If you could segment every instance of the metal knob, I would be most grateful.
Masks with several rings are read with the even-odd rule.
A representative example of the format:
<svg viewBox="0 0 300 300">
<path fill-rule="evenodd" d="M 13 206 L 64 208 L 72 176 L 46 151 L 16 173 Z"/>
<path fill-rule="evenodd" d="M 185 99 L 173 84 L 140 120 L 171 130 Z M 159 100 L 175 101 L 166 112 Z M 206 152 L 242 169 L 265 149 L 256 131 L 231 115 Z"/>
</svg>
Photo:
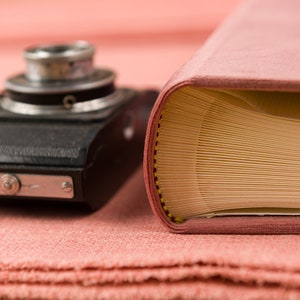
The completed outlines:
<svg viewBox="0 0 300 300">
<path fill-rule="evenodd" d="M 15 175 L 9 174 L 5 174 L 1 176 L 0 181 L 0 187 L 3 193 L 9 195 L 15 195 L 19 190 L 21 185 L 19 180 Z"/>
</svg>

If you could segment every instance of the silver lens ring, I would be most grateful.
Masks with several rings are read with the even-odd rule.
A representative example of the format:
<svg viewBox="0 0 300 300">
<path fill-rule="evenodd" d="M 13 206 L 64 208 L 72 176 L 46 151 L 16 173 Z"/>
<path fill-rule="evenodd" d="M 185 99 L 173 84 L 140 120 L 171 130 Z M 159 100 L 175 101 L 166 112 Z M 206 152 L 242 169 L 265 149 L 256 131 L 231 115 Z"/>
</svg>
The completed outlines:
<svg viewBox="0 0 300 300">
<path fill-rule="evenodd" d="M 119 105 L 124 102 L 124 97 L 123 93 L 119 89 L 113 93 L 105 97 L 89 100 L 91 101 L 79 102 L 73 102 L 75 104 L 66 106 L 63 102 L 63 99 L 61 105 L 36 105 L 14 101 L 8 97 L 3 97 L 1 103 L 2 108 L 13 113 L 26 115 L 30 115 L 34 116 L 36 115 L 41 116 L 62 114 L 71 113 L 84 113 L 88 112 L 106 110 L 117 105 Z"/>
<path fill-rule="evenodd" d="M 40 83 L 42 82 L 35 82 L 28 80 L 24 74 L 19 74 L 7 79 L 5 83 L 6 89 L 21 93 L 42 94 L 53 93 L 53 94 L 70 92 L 79 91 L 101 87 L 108 85 L 114 82 L 116 75 L 113 71 L 106 69 L 94 69 L 94 72 L 87 78 L 83 80 L 58 82 L 56 81 L 51 82 L 51 81 Z"/>
<path fill-rule="evenodd" d="M 93 46 L 87 42 L 83 41 L 77 41 L 69 44 L 54 44 L 40 45 L 27 48 L 23 53 L 23 55 L 26 61 L 26 77 L 32 81 L 44 81 L 67 80 L 80 79 L 89 76 L 93 71 L 93 57 L 95 50 Z"/>
<path fill-rule="evenodd" d="M 62 60 L 66 61 L 70 60 L 70 61 L 86 59 L 92 57 L 95 51 L 94 47 L 89 43 L 85 41 L 77 41 L 72 43 L 56 44 L 52 44 L 40 45 L 27 48 L 24 50 L 23 55 L 25 59 L 41 61 L 39 60 Z"/>
</svg>

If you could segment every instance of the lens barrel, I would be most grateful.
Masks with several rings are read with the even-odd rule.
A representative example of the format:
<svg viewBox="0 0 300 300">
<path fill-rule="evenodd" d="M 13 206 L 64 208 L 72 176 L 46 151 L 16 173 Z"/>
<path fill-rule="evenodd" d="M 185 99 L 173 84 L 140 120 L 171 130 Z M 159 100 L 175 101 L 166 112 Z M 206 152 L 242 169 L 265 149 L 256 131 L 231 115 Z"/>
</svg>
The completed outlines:
<svg viewBox="0 0 300 300">
<path fill-rule="evenodd" d="M 70 80 L 75 79 L 80 79 L 91 75 L 93 71 L 93 56 L 95 51 L 93 46 L 87 42 L 83 41 L 76 41 L 76 42 L 68 44 L 42 45 L 28 48 L 22 53 L 26 61 L 26 76 L 29 80 L 34 81 Z"/>
<path fill-rule="evenodd" d="M 107 109 L 122 102 L 122 98 L 119 94 L 114 85 L 115 73 L 109 69 L 99 68 L 94 68 L 93 63 L 93 58 L 95 51 L 94 46 L 87 42 L 82 40 L 69 43 L 38 45 L 27 48 L 23 53 L 26 63 L 26 72 L 8 78 L 5 84 L 6 86 L 5 95 L 0 104 L 4 109 L 17 114 L 38 115 L 52 115 L 70 113 L 79 113 Z"/>
</svg>

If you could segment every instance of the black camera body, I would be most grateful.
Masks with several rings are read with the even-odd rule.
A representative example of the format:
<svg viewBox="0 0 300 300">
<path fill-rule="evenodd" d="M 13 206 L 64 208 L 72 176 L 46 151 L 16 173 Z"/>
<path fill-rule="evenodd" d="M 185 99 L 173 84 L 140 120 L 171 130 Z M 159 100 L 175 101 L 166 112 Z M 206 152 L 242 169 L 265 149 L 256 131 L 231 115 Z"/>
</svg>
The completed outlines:
<svg viewBox="0 0 300 300">
<path fill-rule="evenodd" d="M 145 131 L 149 114 L 157 96 L 157 92 L 152 90 L 138 91 L 114 86 L 115 73 L 105 69 L 94 69 L 92 63 L 94 48 L 86 42 L 80 41 L 71 44 L 49 45 L 28 48 L 24 53 L 27 64 L 27 73 L 8 78 L 6 88 L 0 100 L 0 199 L 33 200 L 50 200 L 83 203 L 93 210 L 101 207 L 116 191 L 142 162 Z"/>
</svg>

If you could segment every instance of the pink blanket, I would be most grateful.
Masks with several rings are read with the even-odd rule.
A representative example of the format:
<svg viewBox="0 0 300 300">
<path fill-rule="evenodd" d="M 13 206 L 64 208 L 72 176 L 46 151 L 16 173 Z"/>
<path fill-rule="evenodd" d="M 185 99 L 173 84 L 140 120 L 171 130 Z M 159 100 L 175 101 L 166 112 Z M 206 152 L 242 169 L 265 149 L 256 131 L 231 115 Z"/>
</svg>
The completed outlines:
<svg viewBox="0 0 300 300">
<path fill-rule="evenodd" d="M 140 169 L 104 208 L 90 215 L 74 210 L 49 207 L 1 206 L 0 215 L 0 295 L 10 298 L 43 299 L 266 299 L 295 299 L 300 297 L 300 262 L 298 251 L 300 244 L 300 236 L 250 236 L 228 235 L 177 235 L 166 232 L 153 216 L 147 201 Z"/>
<path fill-rule="evenodd" d="M 140 169 L 104 208 L 90 215 L 77 210 L 51 206 L 8 205 L 0 204 L 0 298 L 7 299 L 281 299 L 296 299 L 300 297 L 300 262 L 298 251 L 300 244 L 300 236 L 184 235 L 169 234 L 159 223 L 149 207 Z M 19 52 L 26 45 L 49 40 L 87 39 L 96 44 L 100 50 L 96 59 L 98 64 L 110 66 L 120 73 L 119 83 L 137 86 L 162 86 L 175 69 L 189 57 L 208 34 L 233 7 L 237 1 L 184 1 L 184 7 L 181 1 L 151 1 L 151 5 L 138 1 L 55 1 L 47 2 L 29 1 L 2 1 L 0 5 L 0 77 L 1 81 L 8 75 L 24 68 Z"/>
</svg>

